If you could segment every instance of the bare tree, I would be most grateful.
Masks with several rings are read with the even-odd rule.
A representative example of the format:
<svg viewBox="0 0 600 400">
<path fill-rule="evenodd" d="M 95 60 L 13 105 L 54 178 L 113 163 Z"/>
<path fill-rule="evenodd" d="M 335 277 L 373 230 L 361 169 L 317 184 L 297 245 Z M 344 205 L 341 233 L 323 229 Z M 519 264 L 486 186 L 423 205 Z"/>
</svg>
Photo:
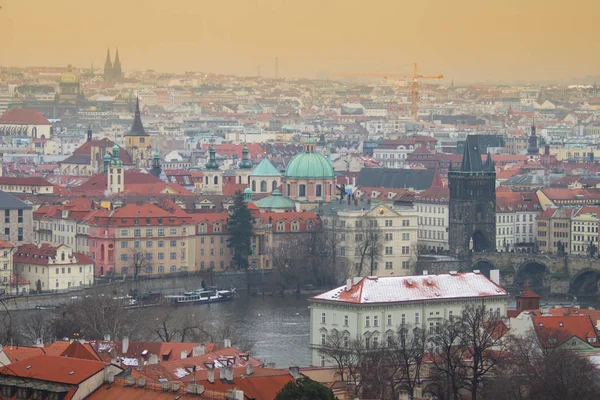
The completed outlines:
<svg viewBox="0 0 600 400">
<path fill-rule="evenodd" d="M 133 279 L 136 280 L 141 272 L 146 270 L 148 267 L 152 267 L 152 263 L 148 255 L 149 254 L 151 257 L 151 253 L 146 253 L 141 251 L 134 250 L 131 256 L 132 261 L 133 273 Z"/>
<path fill-rule="evenodd" d="M 509 361 L 502 364 L 490 388 L 486 392 L 486 399 L 499 400 L 527 400 L 544 399 L 555 400 L 596 399 L 600 390 L 600 373 L 588 358 L 576 352 L 569 351 L 561 345 L 570 338 L 568 334 L 547 328 L 539 328 L 518 336 L 510 336 L 507 340 L 507 346 L 510 356 Z"/>
<path fill-rule="evenodd" d="M 459 336 L 462 346 L 467 354 L 467 357 L 462 360 L 462 366 L 467 372 L 467 385 L 471 393 L 471 399 L 476 400 L 481 389 L 487 374 L 494 369 L 501 360 L 502 354 L 505 349 L 504 343 L 501 339 L 506 334 L 508 330 L 495 311 L 489 309 L 482 305 L 477 307 L 471 306 L 464 307 L 460 320 L 461 328 Z"/>
<path fill-rule="evenodd" d="M 337 369 L 336 373 L 341 381 L 345 382 L 353 387 L 353 395 L 356 397 L 360 395 L 363 386 L 367 381 L 366 377 L 370 368 L 370 355 L 364 341 L 359 337 L 354 339 L 335 331 L 334 333 L 327 335 L 325 343 L 318 351 L 325 358 L 331 360 L 335 363 Z"/>
<path fill-rule="evenodd" d="M 53 341 L 54 337 L 51 321 L 51 316 L 41 311 L 36 311 L 32 314 L 29 314 L 23 317 L 18 323 L 17 330 L 23 344 L 31 344 L 35 343 L 39 340 L 43 343 L 48 343 Z"/>
<path fill-rule="evenodd" d="M 370 275 L 374 275 L 374 271 L 377 263 L 381 259 L 383 251 L 383 239 L 381 230 L 376 219 L 371 217 L 368 217 L 360 221 L 359 229 L 354 231 L 355 236 L 354 240 L 355 248 L 355 256 L 358 257 L 357 268 L 357 275 L 362 277 L 363 269 L 366 265 L 369 269 Z"/>
<path fill-rule="evenodd" d="M 135 337 L 140 335 L 141 320 L 138 313 L 127 307 L 126 299 L 105 291 L 96 291 L 84 298 L 74 300 L 71 304 L 57 311 L 53 316 L 51 323 L 55 337 L 70 337 L 77 336 L 89 339 L 101 339 L 106 335 L 116 338 L 125 336 Z"/>
<path fill-rule="evenodd" d="M 465 385 L 466 376 L 465 371 L 462 367 L 465 354 L 462 346 L 459 346 L 462 326 L 461 321 L 452 319 L 444 321 L 436 332 L 431 338 L 432 350 L 430 377 L 432 384 L 436 389 L 437 396 L 445 400 L 460 400 L 459 393 Z"/>
<path fill-rule="evenodd" d="M 427 351 L 428 339 L 427 331 L 422 328 L 406 324 L 399 327 L 395 335 L 388 337 L 386 354 L 389 359 L 387 366 L 389 378 L 389 384 L 392 399 L 398 397 L 398 388 L 400 387 L 406 390 L 412 398 L 414 394 L 414 390 L 420 382 L 422 365 Z"/>
</svg>

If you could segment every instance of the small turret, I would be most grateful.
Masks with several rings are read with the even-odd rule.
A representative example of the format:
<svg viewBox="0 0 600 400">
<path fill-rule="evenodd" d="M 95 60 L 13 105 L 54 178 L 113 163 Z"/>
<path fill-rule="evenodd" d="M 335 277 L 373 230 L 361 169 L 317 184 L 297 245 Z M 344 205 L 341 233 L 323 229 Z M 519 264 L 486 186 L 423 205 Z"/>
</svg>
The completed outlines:
<svg viewBox="0 0 600 400">
<path fill-rule="evenodd" d="M 242 160 L 239 166 L 240 169 L 252 169 L 254 165 L 250 162 L 249 157 L 249 151 L 246 142 L 246 135 L 244 132 L 244 144 L 242 152 Z"/>
<path fill-rule="evenodd" d="M 104 156 L 103 162 L 104 168 L 104 172 L 105 174 L 108 172 L 108 168 L 110 164 L 111 160 L 111 156 L 109 152 L 107 151 Z"/>
<path fill-rule="evenodd" d="M 160 178 L 162 171 L 161 165 L 160 162 L 160 155 L 158 149 L 155 149 L 153 157 L 152 166 L 150 173 L 154 176 L 158 178 Z"/>
<path fill-rule="evenodd" d="M 219 169 L 219 166 L 216 160 L 216 150 L 214 144 L 214 137 L 215 136 L 211 137 L 211 145 L 209 149 L 209 161 L 206 163 L 205 168 L 209 170 L 214 170 Z"/>
</svg>

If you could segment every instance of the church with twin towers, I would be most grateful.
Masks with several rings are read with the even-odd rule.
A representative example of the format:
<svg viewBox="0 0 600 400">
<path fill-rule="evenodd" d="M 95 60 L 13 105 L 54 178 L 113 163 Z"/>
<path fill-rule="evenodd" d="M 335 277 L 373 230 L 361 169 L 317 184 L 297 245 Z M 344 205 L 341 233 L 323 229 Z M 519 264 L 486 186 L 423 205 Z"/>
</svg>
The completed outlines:
<svg viewBox="0 0 600 400">
<path fill-rule="evenodd" d="M 107 49 L 107 53 L 104 68 L 104 80 L 107 82 L 113 83 L 118 81 L 123 78 L 123 73 L 119 57 L 118 48 L 116 51 L 114 62 L 115 63 L 111 62 L 110 49 Z"/>
</svg>

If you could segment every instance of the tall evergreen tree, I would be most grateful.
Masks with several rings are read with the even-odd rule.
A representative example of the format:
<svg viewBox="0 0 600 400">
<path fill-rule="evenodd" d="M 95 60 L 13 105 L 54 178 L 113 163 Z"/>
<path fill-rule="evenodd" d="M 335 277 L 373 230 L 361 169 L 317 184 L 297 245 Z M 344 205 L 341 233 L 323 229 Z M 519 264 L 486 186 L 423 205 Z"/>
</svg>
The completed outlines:
<svg viewBox="0 0 600 400">
<path fill-rule="evenodd" d="M 228 222 L 228 231 L 229 235 L 228 242 L 228 247 L 233 249 L 233 261 L 240 269 L 248 267 L 248 257 L 251 252 L 251 238 L 253 234 L 253 227 L 251 214 L 244 200 L 243 192 L 237 191 L 235 195 L 233 207 L 230 208 L 230 216 Z"/>
</svg>

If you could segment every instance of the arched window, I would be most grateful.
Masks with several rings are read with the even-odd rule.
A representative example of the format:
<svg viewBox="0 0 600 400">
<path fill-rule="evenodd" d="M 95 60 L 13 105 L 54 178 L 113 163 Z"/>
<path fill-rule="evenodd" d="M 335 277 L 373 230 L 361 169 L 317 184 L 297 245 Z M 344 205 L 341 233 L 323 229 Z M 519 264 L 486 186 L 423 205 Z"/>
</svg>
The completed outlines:
<svg viewBox="0 0 600 400">
<path fill-rule="evenodd" d="M 299 196 L 302 197 L 306 196 L 306 185 L 304 184 L 300 184 L 299 187 Z"/>
<path fill-rule="evenodd" d="M 113 176 L 111 173 L 110 178 L 110 183 L 112 186 L 113 182 Z"/>
<path fill-rule="evenodd" d="M 205 184 L 208 185 L 209 181 L 209 179 L 207 175 L 205 178 Z"/>
<path fill-rule="evenodd" d="M 287 195 L 288 197 L 291 196 L 291 185 L 289 184 L 287 184 Z"/>
<path fill-rule="evenodd" d="M 251 186 L 252 192 L 255 193 L 256 191 L 256 181 L 252 181 Z"/>
<path fill-rule="evenodd" d="M 267 192 L 267 183 L 264 179 L 262 182 L 261 180 L 260 187 L 260 192 L 262 193 Z"/>
<path fill-rule="evenodd" d="M 277 181 L 275 180 L 273 180 L 272 185 L 272 191 L 276 190 L 278 185 L 277 186 Z"/>
<path fill-rule="evenodd" d="M 118 175 L 117 178 L 117 184 L 119 184 L 120 186 L 121 182 L 121 175 Z"/>
<path fill-rule="evenodd" d="M 292 221 L 291 224 L 291 230 L 294 231 L 298 231 L 299 229 L 299 225 L 298 221 Z"/>
<path fill-rule="evenodd" d="M 205 223 L 201 223 L 198 228 L 200 233 L 206 233 L 206 225 Z"/>
<path fill-rule="evenodd" d="M 219 180 L 218 176 L 215 176 L 214 179 L 214 185 L 218 185 L 219 184 Z"/>
<path fill-rule="evenodd" d="M 279 221 L 277 224 L 277 231 L 285 231 L 285 223 L 283 221 Z"/>
<path fill-rule="evenodd" d="M 104 255 L 105 251 L 105 247 L 104 244 L 101 244 L 100 249 L 100 260 L 103 261 L 104 261 L 105 256 Z"/>
<path fill-rule="evenodd" d="M 317 197 L 321 197 L 322 195 L 322 186 L 321 184 L 317 184 L 316 186 L 316 190 L 315 194 Z"/>
</svg>

